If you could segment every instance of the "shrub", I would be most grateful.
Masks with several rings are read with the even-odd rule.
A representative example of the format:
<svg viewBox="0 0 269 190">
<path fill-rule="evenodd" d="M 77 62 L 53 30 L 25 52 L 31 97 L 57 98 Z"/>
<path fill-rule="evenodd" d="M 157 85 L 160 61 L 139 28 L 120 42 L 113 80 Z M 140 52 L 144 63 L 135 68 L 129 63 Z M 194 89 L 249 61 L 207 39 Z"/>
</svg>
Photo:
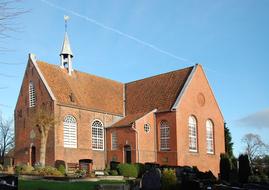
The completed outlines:
<svg viewBox="0 0 269 190">
<path fill-rule="evenodd" d="M 164 169 L 162 175 L 161 179 L 162 189 L 165 190 L 174 189 L 176 185 L 177 181 L 176 174 L 175 175 L 175 170 L 171 169 Z"/>
<path fill-rule="evenodd" d="M 138 172 L 136 166 L 133 164 L 128 164 L 124 163 L 126 164 L 119 164 L 118 167 L 119 174 L 124 176 L 127 177 L 135 177 L 135 179 L 138 175 Z"/>
<path fill-rule="evenodd" d="M 231 168 L 231 162 L 228 155 L 226 154 L 221 154 L 220 165 L 220 176 L 221 180 L 229 181 L 229 179 Z"/>
<path fill-rule="evenodd" d="M 79 178 L 87 176 L 86 175 L 86 170 L 82 169 L 77 169 L 75 172 L 75 177 Z"/>
<path fill-rule="evenodd" d="M 251 183 L 260 183 L 261 182 L 261 178 L 257 175 L 251 175 L 250 177 L 249 175 L 248 181 Z"/>
<path fill-rule="evenodd" d="M 55 163 L 55 169 L 56 167 L 59 171 L 59 167 L 62 166 L 65 168 L 66 168 L 66 166 L 65 161 L 61 160 L 56 160 Z"/>
<path fill-rule="evenodd" d="M 109 174 L 110 172 L 110 175 L 114 176 L 118 176 L 118 171 L 116 170 L 110 170 Z"/>
<path fill-rule="evenodd" d="M 261 179 L 261 183 L 269 183 L 269 179 L 267 175 L 265 174 L 261 174 L 260 179 Z"/>
<path fill-rule="evenodd" d="M 249 177 L 251 172 L 250 165 L 248 157 L 248 155 L 240 155 L 239 158 L 239 171 L 238 176 L 239 174 L 238 178 L 239 176 L 239 182 L 243 183 L 247 183 L 248 181 L 248 177 Z"/>
<path fill-rule="evenodd" d="M 18 174 L 31 174 L 31 173 L 34 169 L 32 166 L 28 165 L 19 165 L 15 167 L 15 173 Z"/>
<path fill-rule="evenodd" d="M 110 164 L 110 169 L 113 170 L 117 170 L 117 168 L 120 163 L 120 162 L 115 161 L 111 161 Z"/>
<path fill-rule="evenodd" d="M 58 177 L 59 176 L 63 176 L 63 174 L 55 168 L 50 166 L 45 166 L 47 167 L 39 168 L 39 174 L 43 176 L 54 176 Z"/>
<path fill-rule="evenodd" d="M 62 175 L 65 175 L 66 174 L 66 170 L 64 166 L 62 165 L 61 165 L 57 168 L 59 172 L 61 172 Z"/>
<path fill-rule="evenodd" d="M 136 163 L 135 166 L 137 170 L 138 176 L 138 177 L 142 177 L 145 172 L 145 165 L 141 163 Z"/>
</svg>

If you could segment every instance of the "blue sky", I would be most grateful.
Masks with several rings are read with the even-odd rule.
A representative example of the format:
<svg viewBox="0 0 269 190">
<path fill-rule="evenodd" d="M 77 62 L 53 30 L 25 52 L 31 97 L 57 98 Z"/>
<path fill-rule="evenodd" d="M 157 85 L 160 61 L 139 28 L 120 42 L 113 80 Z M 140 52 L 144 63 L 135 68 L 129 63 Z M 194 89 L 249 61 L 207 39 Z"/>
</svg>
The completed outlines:
<svg viewBox="0 0 269 190">
<path fill-rule="evenodd" d="M 17 6 L 30 11 L 13 22 L 18 31 L 11 33 L 12 38 L 0 41 L 0 47 L 5 47 L 8 51 L 0 51 L 0 109 L 5 117 L 12 117 L 27 61 L 29 52 L 36 54 L 38 59 L 46 61 L 50 63 L 59 64 L 59 54 L 64 34 L 64 28 L 63 15 L 69 15 L 71 18 L 68 24 L 68 33 L 74 55 L 73 65 L 75 69 L 120 81 L 126 82 L 181 68 L 199 63 L 203 66 L 233 137 L 235 153 L 243 152 L 243 146 L 241 140 L 243 135 L 250 132 L 259 134 L 265 142 L 269 143 L 269 82 L 269 0 L 202 0 L 181 0 L 167 1 L 149 0 L 145 1 L 117 0 L 104 1 L 80 0 L 75 1 L 67 0 L 27 0 Z"/>
</svg>

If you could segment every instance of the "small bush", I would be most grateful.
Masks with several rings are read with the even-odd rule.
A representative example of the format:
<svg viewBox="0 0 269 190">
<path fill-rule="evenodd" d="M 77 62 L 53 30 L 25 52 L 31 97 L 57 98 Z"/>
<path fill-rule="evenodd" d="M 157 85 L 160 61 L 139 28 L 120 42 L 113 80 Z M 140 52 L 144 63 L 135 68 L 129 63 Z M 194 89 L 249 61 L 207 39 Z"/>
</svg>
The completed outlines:
<svg viewBox="0 0 269 190">
<path fill-rule="evenodd" d="M 248 181 L 251 183 L 260 183 L 261 182 L 261 178 L 257 175 L 251 175 L 250 177 L 249 175 Z"/>
<path fill-rule="evenodd" d="M 262 174 L 260 177 L 261 181 L 261 183 L 265 183 L 268 184 L 269 183 L 269 179 L 267 175 L 266 174 Z"/>
<path fill-rule="evenodd" d="M 55 177 L 63 176 L 63 174 L 55 168 L 50 166 L 45 166 L 47 167 L 39 168 L 39 170 L 38 170 L 40 175 L 45 176 L 57 176 Z"/>
<path fill-rule="evenodd" d="M 65 175 L 66 174 L 66 170 L 64 166 L 62 165 L 61 165 L 57 168 L 59 172 L 61 172 L 62 175 Z"/>
<path fill-rule="evenodd" d="M 118 176 L 118 171 L 116 170 L 110 170 L 110 172 L 109 172 L 111 176 Z"/>
<path fill-rule="evenodd" d="M 138 175 L 138 172 L 136 166 L 133 164 L 119 164 L 118 167 L 119 174 L 124 176 L 127 177 L 135 177 L 135 179 Z"/>
<path fill-rule="evenodd" d="M 165 190 L 174 189 L 176 187 L 177 181 L 175 170 L 171 169 L 164 169 L 162 175 L 161 179 L 162 189 Z"/>
<path fill-rule="evenodd" d="M 110 164 L 110 169 L 113 170 L 117 170 L 117 168 L 120 163 L 120 162 L 115 161 L 111 161 Z"/>
<path fill-rule="evenodd" d="M 34 169 L 32 166 L 28 165 L 19 165 L 15 167 L 15 173 L 18 174 L 31 174 L 31 173 Z"/>
<path fill-rule="evenodd" d="M 55 168 L 59 169 L 60 166 L 63 166 L 65 169 L 66 166 L 65 161 L 61 160 L 56 160 L 55 163 Z"/>
<path fill-rule="evenodd" d="M 86 175 L 86 170 L 82 169 L 77 169 L 75 172 L 75 177 L 80 178 L 87 176 Z"/>
<path fill-rule="evenodd" d="M 135 166 L 137 170 L 138 176 L 138 177 L 142 177 L 145 172 L 145 165 L 141 163 L 136 163 Z"/>
</svg>

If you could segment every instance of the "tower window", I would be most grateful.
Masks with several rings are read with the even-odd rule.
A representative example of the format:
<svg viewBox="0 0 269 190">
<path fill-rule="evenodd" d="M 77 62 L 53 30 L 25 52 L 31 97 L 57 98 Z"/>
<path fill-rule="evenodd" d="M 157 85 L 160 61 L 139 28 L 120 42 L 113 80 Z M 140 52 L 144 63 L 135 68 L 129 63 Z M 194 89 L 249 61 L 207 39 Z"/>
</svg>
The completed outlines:
<svg viewBox="0 0 269 190">
<path fill-rule="evenodd" d="M 29 107 L 35 107 L 36 103 L 36 94 L 34 85 L 32 81 L 30 81 L 29 86 Z"/>
</svg>

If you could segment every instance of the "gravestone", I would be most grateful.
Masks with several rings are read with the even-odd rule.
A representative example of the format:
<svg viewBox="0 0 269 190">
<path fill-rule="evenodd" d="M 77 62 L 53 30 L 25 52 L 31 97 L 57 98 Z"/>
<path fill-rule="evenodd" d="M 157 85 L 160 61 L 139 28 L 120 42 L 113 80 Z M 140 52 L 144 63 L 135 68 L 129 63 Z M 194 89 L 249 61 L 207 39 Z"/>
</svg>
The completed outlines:
<svg viewBox="0 0 269 190">
<path fill-rule="evenodd" d="M 153 168 L 151 169 L 144 174 L 142 178 L 142 190 L 160 190 L 161 186 L 161 173 L 160 169 L 156 168 Z"/>
<path fill-rule="evenodd" d="M 3 175 L 5 176 L 0 176 L 0 189 L 3 190 L 18 190 L 18 177 L 14 175 Z"/>
</svg>

